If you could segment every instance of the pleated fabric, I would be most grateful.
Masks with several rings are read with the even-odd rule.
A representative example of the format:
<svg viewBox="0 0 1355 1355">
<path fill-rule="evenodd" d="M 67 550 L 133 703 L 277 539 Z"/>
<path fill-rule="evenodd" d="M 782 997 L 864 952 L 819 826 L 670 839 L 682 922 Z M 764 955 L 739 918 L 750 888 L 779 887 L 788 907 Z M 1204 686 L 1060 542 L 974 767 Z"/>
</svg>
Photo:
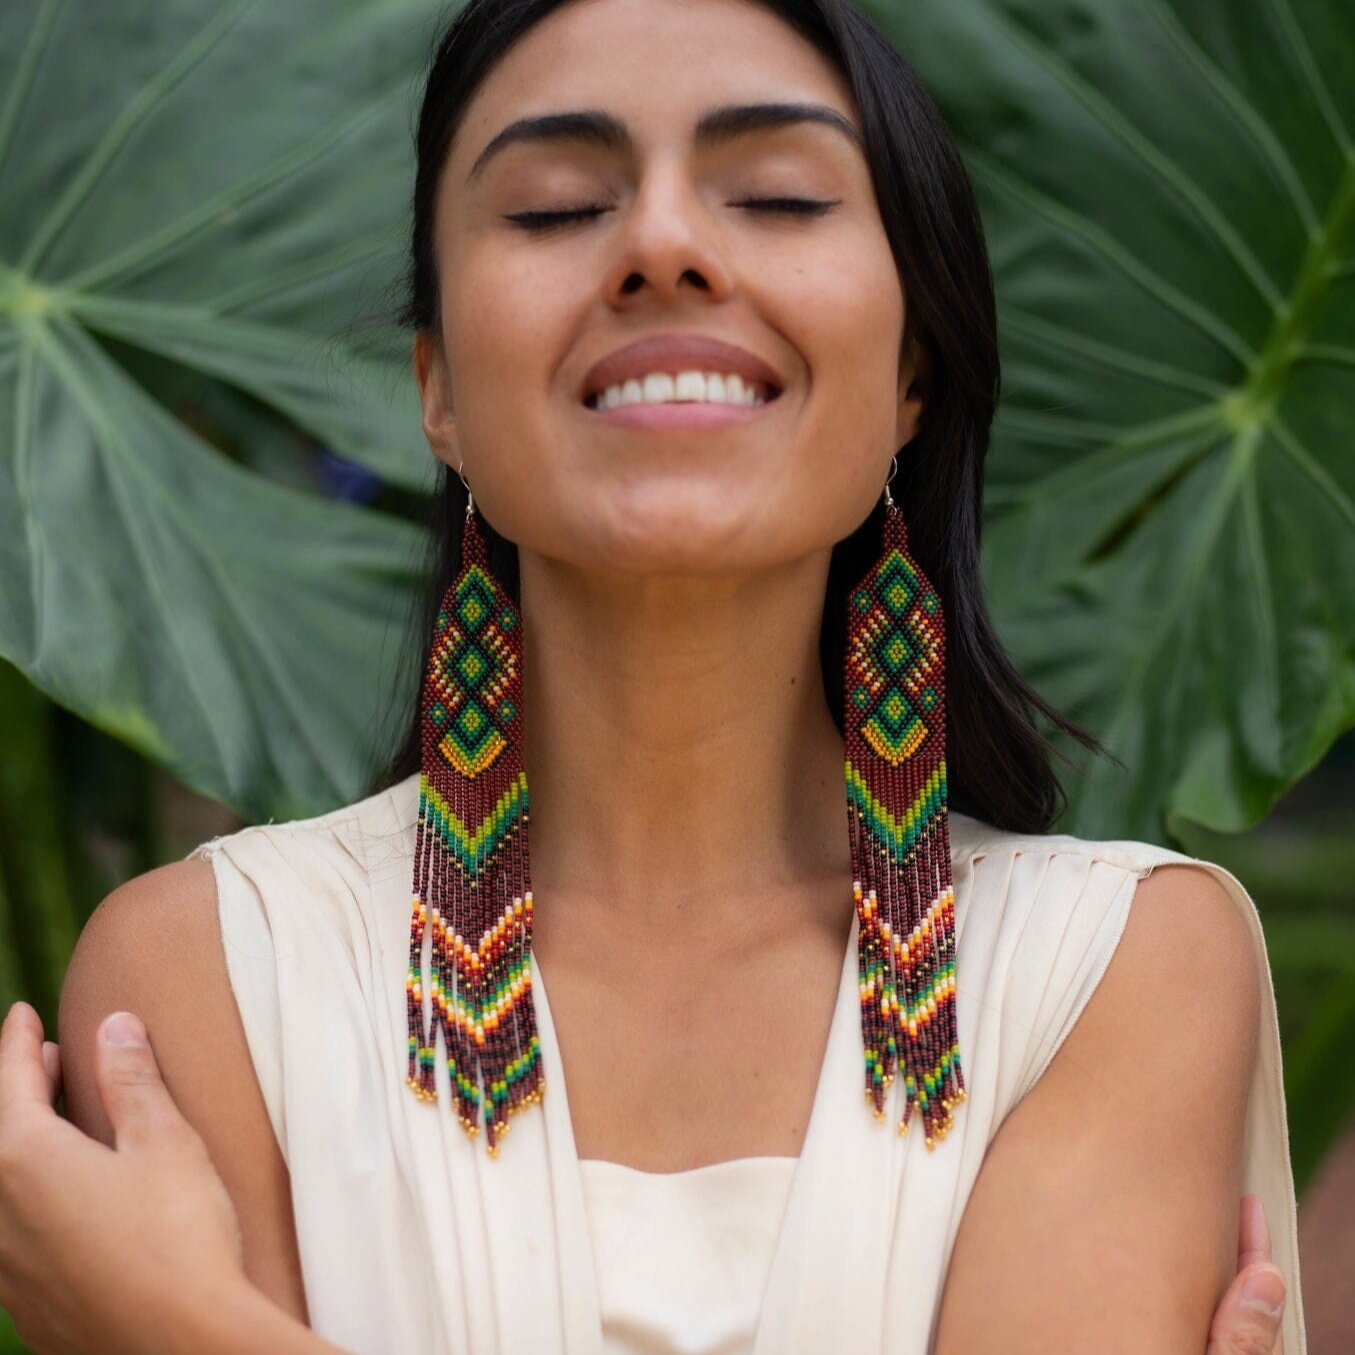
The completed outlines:
<svg viewBox="0 0 1355 1355">
<path fill-rule="evenodd" d="M 357 1355 L 605 1355 L 597 1267 L 545 972 L 532 964 L 546 1091 L 542 1103 L 518 1115 L 497 1159 L 469 1140 L 451 1112 L 446 1066 L 439 1060 L 437 1103 L 420 1102 L 405 1085 L 409 894 L 418 803 L 418 776 L 386 791 L 313 819 L 253 826 L 193 849 L 213 863 L 228 973 L 265 1103 L 290 1175 L 301 1262 L 313 1330 Z M 1272 1232 L 1273 1258 L 1289 1282 L 1284 1331 L 1287 1355 L 1306 1355 L 1298 1261 L 1296 1205 L 1289 1154 L 1274 992 L 1259 916 L 1245 887 L 1224 868 L 1154 844 L 1008 832 L 951 811 L 950 833 L 956 901 L 958 1033 L 968 1094 L 949 1136 L 929 1154 L 916 1127 L 900 1138 L 895 1115 L 876 1121 L 862 1099 L 855 915 L 843 961 L 834 1016 L 801 1156 L 794 1166 L 748 1355 L 818 1355 L 834 1349 L 861 1355 L 928 1355 L 953 1242 L 988 1145 L 1004 1120 L 1045 1071 L 1103 976 L 1125 927 L 1136 883 L 1160 864 L 1195 861 L 1219 879 L 1249 925 L 1262 992 L 1258 1051 L 1247 1108 L 1243 1191 L 1261 1195 Z"/>
</svg>

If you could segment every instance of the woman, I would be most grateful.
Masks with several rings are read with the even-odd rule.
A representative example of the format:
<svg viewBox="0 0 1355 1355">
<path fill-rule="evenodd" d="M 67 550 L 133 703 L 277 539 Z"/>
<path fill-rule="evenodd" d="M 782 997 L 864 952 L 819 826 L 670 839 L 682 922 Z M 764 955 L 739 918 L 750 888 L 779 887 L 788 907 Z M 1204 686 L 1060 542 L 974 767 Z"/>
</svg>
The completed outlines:
<svg viewBox="0 0 1355 1355">
<path fill-rule="evenodd" d="M 107 1144 L 116 1141 L 87 1052 L 110 1010 L 143 1016 L 170 1091 L 216 1166 L 239 1221 L 244 1274 L 275 1306 L 346 1350 L 932 1351 L 1201 1350 L 1234 1266 L 1234 1205 L 1243 1190 L 1269 1205 L 1281 1271 L 1296 1280 L 1294 1223 L 1272 992 L 1255 907 L 1227 871 L 1150 844 L 1049 835 L 1059 792 L 1032 710 L 1095 745 L 1020 681 L 985 617 L 978 562 L 982 467 L 999 381 L 991 276 L 971 189 L 944 126 L 907 66 L 860 14 L 835 4 L 696 0 L 498 0 L 462 11 L 435 55 L 420 117 L 408 304 L 426 438 L 445 468 L 419 700 L 403 750 L 367 797 L 326 816 L 244 829 L 115 891 L 86 927 L 69 972 L 61 1018 L 70 1119 Z M 1288 1355 L 1304 1349 L 1297 1285 L 1284 1330 Z"/>
</svg>

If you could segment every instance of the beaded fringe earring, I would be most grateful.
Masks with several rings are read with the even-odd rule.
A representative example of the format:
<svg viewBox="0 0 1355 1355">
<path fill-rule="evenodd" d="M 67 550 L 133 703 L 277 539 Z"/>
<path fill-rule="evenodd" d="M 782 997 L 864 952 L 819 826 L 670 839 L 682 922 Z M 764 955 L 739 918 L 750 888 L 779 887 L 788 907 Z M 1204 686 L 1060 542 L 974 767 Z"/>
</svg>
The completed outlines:
<svg viewBox="0 0 1355 1355">
<path fill-rule="evenodd" d="M 522 650 L 520 616 L 491 573 L 469 486 L 459 573 L 442 599 L 421 694 L 422 757 L 408 971 L 409 1085 L 421 1099 L 435 1101 L 436 1036 L 441 1029 L 459 1121 L 473 1139 L 483 1121 L 492 1158 L 513 1114 L 545 1095 L 531 980 L 532 897 L 528 847 L 528 790 L 522 763 Z M 845 770 L 855 898 L 866 1099 L 883 1120 L 885 1091 L 902 1068 L 907 1095 L 900 1133 L 919 1104 L 929 1150 L 950 1131 L 953 1108 L 966 1099 L 956 1036 L 954 906 L 947 815 L 945 753 L 944 620 L 939 598 L 907 550 L 906 528 L 887 486 L 882 554 L 851 594 L 844 671 Z M 423 956 L 428 921 L 433 922 L 428 991 L 432 1023 L 424 1018 Z"/>
<path fill-rule="evenodd" d="M 422 749 L 407 991 L 409 1031 L 409 1086 L 424 1100 L 437 1100 L 434 1065 L 438 1029 L 442 1031 L 458 1119 L 473 1140 L 483 1122 L 490 1157 L 495 1157 L 512 1115 L 543 1096 L 544 1085 L 531 982 L 532 897 L 528 847 L 528 789 L 523 764 L 522 682 L 523 660 L 520 615 L 489 569 L 486 547 L 467 484 L 468 498 L 461 548 L 461 569 L 441 600 L 421 696 Z M 432 942 L 429 987 L 431 1024 L 425 1027 L 422 974 L 425 930 L 432 921 Z"/>
<path fill-rule="evenodd" d="M 845 771 L 858 929 L 858 960 L 866 1097 L 883 1120 L 885 1091 L 901 1069 L 906 1091 L 900 1134 L 907 1130 L 915 1103 L 921 1108 L 926 1146 L 931 1149 L 950 1132 L 953 1108 L 966 1099 L 956 1031 L 954 897 L 949 837 L 945 745 L 945 624 L 940 598 L 907 549 L 907 528 L 886 482 L 882 554 L 849 596 L 849 623 L 844 665 Z"/>
</svg>

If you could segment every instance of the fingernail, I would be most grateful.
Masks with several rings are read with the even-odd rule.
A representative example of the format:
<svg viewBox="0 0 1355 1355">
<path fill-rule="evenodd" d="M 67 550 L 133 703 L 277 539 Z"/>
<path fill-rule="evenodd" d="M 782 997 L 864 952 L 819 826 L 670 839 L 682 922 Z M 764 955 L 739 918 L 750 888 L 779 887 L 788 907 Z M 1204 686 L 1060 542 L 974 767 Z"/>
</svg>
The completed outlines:
<svg viewBox="0 0 1355 1355">
<path fill-rule="evenodd" d="M 1283 1304 L 1284 1296 L 1284 1285 L 1282 1277 L 1277 1271 L 1263 1269 L 1254 1273 L 1244 1282 L 1243 1293 L 1243 1300 L 1247 1305 L 1264 1311 L 1271 1317 L 1277 1316 Z"/>
<path fill-rule="evenodd" d="M 144 1026 L 136 1016 L 128 1012 L 117 1012 L 107 1019 L 103 1027 L 103 1037 L 106 1043 L 117 1046 L 132 1046 L 143 1045 L 147 1043 Z"/>
</svg>

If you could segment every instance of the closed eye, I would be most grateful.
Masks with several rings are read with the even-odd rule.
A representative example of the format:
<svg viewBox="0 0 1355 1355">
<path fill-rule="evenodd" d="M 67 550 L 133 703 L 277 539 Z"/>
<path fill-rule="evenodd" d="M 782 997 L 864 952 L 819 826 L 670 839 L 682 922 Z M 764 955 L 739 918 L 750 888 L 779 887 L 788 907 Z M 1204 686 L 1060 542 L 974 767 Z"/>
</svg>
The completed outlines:
<svg viewBox="0 0 1355 1355">
<path fill-rule="evenodd" d="M 507 215 L 505 219 L 528 230 L 542 230 L 571 221 L 598 216 L 612 208 L 605 204 L 597 204 L 577 209 L 560 211 L 529 211 Z M 748 199 L 732 204 L 759 211 L 777 212 L 808 217 L 822 216 L 842 200 L 819 200 L 788 197 L 776 198 Z"/>
</svg>

